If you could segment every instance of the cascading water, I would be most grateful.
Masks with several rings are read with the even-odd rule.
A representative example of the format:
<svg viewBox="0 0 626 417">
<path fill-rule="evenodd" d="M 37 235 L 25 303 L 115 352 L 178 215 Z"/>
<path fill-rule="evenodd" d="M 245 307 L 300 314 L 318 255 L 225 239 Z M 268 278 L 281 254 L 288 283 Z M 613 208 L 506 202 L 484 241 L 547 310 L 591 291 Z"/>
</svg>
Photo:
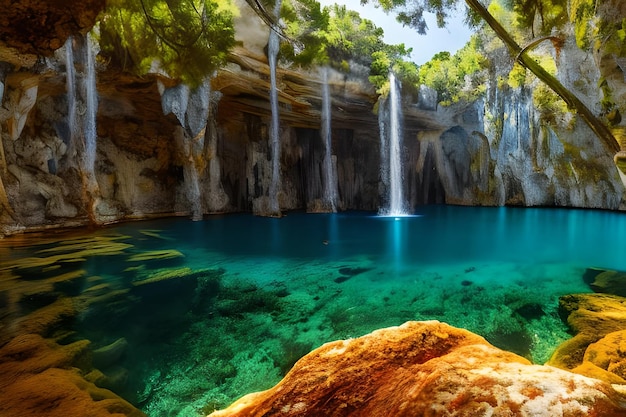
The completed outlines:
<svg viewBox="0 0 626 417">
<path fill-rule="evenodd" d="M 380 214 L 386 216 L 402 216 L 410 214 L 404 196 L 402 150 L 401 95 L 394 74 L 390 72 L 389 79 L 390 88 L 388 99 L 388 112 L 383 110 L 379 111 L 379 120 L 381 143 L 381 177 L 387 189 L 388 202 L 388 206 L 380 209 Z"/>
<path fill-rule="evenodd" d="M 98 105 L 95 62 L 95 54 L 92 36 L 89 33 L 85 38 L 85 73 L 83 81 L 84 85 L 84 89 L 85 111 L 83 124 L 85 147 L 84 161 L 88 184 L 88 190 L 92 194 L 91 199 L 95 198 L 98 189 L 98 185 L 95 176 L 96 143 L 97 137 L 96 120 Z"/>
<path fill-rule="evenodd" d="M 278 193 L 281 181 L 280 174 L 280 147 L 279 124 L 279 118 L 278 97 L 276 75 L 277 60 L 280 44 L 280 37 L 276 30 L 271 27 L 268 42 L 268 56 L 270 71 L 270 97 L 271 114 L 270 135 L 272 162 L 272 175 L 269 190 L 269 207 L 270 215 L 280 215 L 280 210 L 278 199 Z M 274 11 L 274 15 L 278 21 L 278 17 L 279 19 L 282 0 L 276 0 Z"/>
<path fill-rule="evenodd" d="M 322 137 L 325 147 L 325 154 L 323 162 L 324 200 L 325 205 L 333 212 L 337 212 L 337 202 L 338 198 L 337 183 L 337 179 L 332 156 L 331 111 L 331 101 L 330 90 L 328 80 L 328 74 L 329 70 L 326 66 L 322 71 L 323 76 L 322 95 Z"/>
<path fill-rule="evenodd" d="M 95 175 L 96 143 L 97 138 L 96 119 L 98 104 L 96 82 L 95 55 L 94 41 L 89 34 L 83 38 L 77 41 L 71 37 L 66 41 L 66 81 L 68 112 L 67 116 L 68 132 L 67 140 L 70 155 L 75 155 L 81 175 L 83 196 L 88 205 L 87 210 L 89 216 L 93 222 L 97 222 L 95 213 L 99 195 L 99 187 Z M 82 46 L 81 54 L 82 71 L 77 72 L 75 66 L 75 43 Z"/>
<path fill-rule="evenodd" d="M 75 148 L 74 140 L 76 136 L 76 79 L 74 63 L 73 44 L 73 38 L 71 35 L 67 40 L 65 45 L 66 59 L 66 91 L 68 108 L 67 117 L 68 132 L 67 143 L 71 150 Z"/>
</svg>

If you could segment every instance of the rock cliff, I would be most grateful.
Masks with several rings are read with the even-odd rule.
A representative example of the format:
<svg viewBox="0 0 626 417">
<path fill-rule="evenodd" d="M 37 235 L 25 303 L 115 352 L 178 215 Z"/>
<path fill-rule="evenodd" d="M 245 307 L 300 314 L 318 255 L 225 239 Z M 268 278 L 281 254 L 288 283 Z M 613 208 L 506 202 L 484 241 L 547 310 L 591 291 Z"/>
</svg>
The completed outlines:
<svg viewBox="0 0 626 417">
<path fill-rule="evenodd" d="M 264 214 L 272 177 L 272 158 L 269 140 L 269 68 L 263 51 L 268 30 L 245 14 L 238 21 L 241 46 L 232 52 L 228 63 L 205 84 L 192 91 L 157 73 L 143 77 L 131 76 L 96 59 L 92 70 L 89 61 L 98 50 L 87 37 L 77 34 L 47 58 L 32 62 L 29 47 L 10 59 L 0 68 L 2 144 L 0 175 L 0 233 L 9 234 L 32 229 L 168 215 L 189 215 L 197 219 L 206 213 L 244 211 Z M 427 87 L 403 96 L 404 188 L 410 207 L 432 203 L 479 205 L 565 206 L 622 209 L 624 189 L 611 154 L 602 147 L 591 132 L 575 115 L 567 114 L 562 121 L 548 121 L 533 102 L 532 91 L 537 85 L 503 88 L 498 80 L 510 69 L 511 59 L 506 57 L 489 71 L 486 96 L 478 102 L 440 107 Z M 367 81 L 367 70 L 354 65 L 350 73 L 331 73 L 329 78 L 332 118 L 332 160 L 337 176 L 340 210 L 376 210 L 383 204 L 380 165 L 379 125 L 376 113 L 385 103 Z M 283 68 L 278 73 L 281 148 L 279 204 L 281 210 L 304 209 L 312 211 L 322 210 L 324 145 L 320 135 L 323 79 L 320 71 Z M 606 64 L 606 57 L 599 60 L 567 43 L 560 52 L 560 75 L 593 105 L 600 98 L 591 91 Z M 85 117 L 95 110 L 95 151 L 87 152 L 90 121 Z M 96 109 L 91 109 L 89 79 L 95 75 Z M 611 67 L 611 83 L 621 88 Z"/>
</svg>

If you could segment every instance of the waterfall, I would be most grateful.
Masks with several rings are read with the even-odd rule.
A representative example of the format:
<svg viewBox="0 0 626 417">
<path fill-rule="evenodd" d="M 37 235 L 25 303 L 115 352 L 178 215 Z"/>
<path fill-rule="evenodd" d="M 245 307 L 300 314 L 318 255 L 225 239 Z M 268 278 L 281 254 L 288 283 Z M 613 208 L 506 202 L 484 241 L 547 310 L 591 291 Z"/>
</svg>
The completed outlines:
<svg viewBox="0 0 626 417">
<path fill-rule="evenodd" d="M 98 105 L 96 82 L 95 56 L 97 52 L 91 35 L 87 34 L 86 36 L 75 41 L 71 36 L 65 43 L 66 73 L 66 89 L 68 109 L 67 120 L 68 130 L 66 140 L 68 144 L 69 154 L 75 156 L 81 177 L 83 198 L 87 205 L 87 212 L 92 222 L 96 223 L 96 207 L 98 203 L 100 191 L 95 174 L 96 146 L 97 135 L 96 120 Z M 81 71 L 76 71 L 75 62 L 75 45 L 79 45 Z"/>
<path fill-rule="evenodd" d="M 65 45 L 66 59 L 66 90 L 68 109 L 67 115 L 68 135 L 66 144 L 73 149 L 74 145 L 74 141 L 76 134 L 76 78 L 74 65 L 73 42 L 73 38 L 71 35 L 67 40 Z"/>
<path fill-rule="evenodd" d="M 215 91 L 210 94 L 207 130 L 205 141 L 205 151 L 208 167 L 208 195 L 207 206 L 210 212 L 220 212 L 225 210 L 229 202 L 229 198 L 224 190 L 221 179 L 221 168 L 220 157 L 218 154 L 218 128 L 216 119 L 217 105 L 222 95 L 220 91 Z"/>
<path fill-rule="evenodd" d="M 89 188 L 92 193 L 97 187 L 97 183 L 95 179 L 96 141 L 97 139 L 96 120 L 98 105 L 95 63 L 95 56 L 92 37 L 89 33 L 85 38 L 85 52 L 86 56 L 85 63 L 84 88 L 85 94 L 85 110 L 83 126 L 85 143 L 85 169 L 88 174 L 89 182 Z"/>
<path fill-rule="evenodd" d="M 387 197 L 387 207 L 380 208 L 380 214 L 390 216 L 400 216 L 410 214 L 404 196 L 402 149 L 401 98 L 398 85 L 395 78 L 394 74 L 390 72 L 389 79 L 389 84 L 388 109 L 385 113 L 384 109 L 379 110 L 379 120 L 381 143 L 381 177 L 386 187 Z"/>
<path fill-rule="evenodd" d="M 337 202 L 338 198 L 337 183 L 337 178 L 332 156 L 331 111 L 331 103 L 330 90 L 328 80 L 328 75 L 329 69 L 326 67 L 322 70 L 323 74 L 322 97 L 322 137 L 325 148 L 325 153 L 323 163 L 324 199 L 325 205 L 333 212 L 337 212 Z"/>
<path fill-rule="evenodd" d="M 276 75 L 277 60 L 280 44 L 280 38 L 278 33 L 272 27 L 270 30 L 268 44 L 268 56 L 270 71 L 270 97 L 271 113 L 270 136 L 272 163 L 272 175 L 269 190 L 269 205 L 270 215 L 276 215 L 280 214 L 280 209 L 278 201 L 278 194 L 280 186 L 280 147 L 278 97 Z M 279 19 L 282 0 L 276 0 L 274 11 L 274 16 Z"/>
</svg>

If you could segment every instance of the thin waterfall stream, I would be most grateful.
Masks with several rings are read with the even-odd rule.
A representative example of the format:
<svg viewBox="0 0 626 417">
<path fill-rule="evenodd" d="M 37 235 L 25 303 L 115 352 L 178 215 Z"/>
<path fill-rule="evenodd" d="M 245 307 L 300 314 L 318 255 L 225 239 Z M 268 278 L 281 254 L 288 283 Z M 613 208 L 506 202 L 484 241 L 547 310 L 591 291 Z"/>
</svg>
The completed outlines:
<svg viewBox="0 0 626 417">
<path fill-rule="evenodd" d="M 381 143 L 381 177 L 383 182 L 387 189 L 387 205 L 380 209 L 380 214 L 386 216 L 405 216 L 410 214 L 404 193 L 402 150 L 403 146 L 401 95 L 397 81 L 393 73 L 389 74 L 389 95 L 387 99 L 388 105 L 388 110 L 381 109 L 379 113 L 379 120 Z"/>
<path fill-rule="evenodd" d="M 324 202 L 330 211 L 337 212 L 337 202 L 338 198 L 337 183 L 337 178 L 332 156 L 332 139 L 331 124 L 332 120 L 331 105 L 331 98 L 328 77 L 329 68 L 325 67 L 322 71 L 323 78 L 322 89 L 322 137 L 325 148 L 325 153 L 323 163 Z"/>
<path fill-rule="evenodd" d="M 75 86 L 76 82 L 76 78 L 74 65 L 73 42 L 73 37 L 69 36 L 65 44 L 66 60 L 66 89 L 68 109 L 67 112 L 68 140 L 68 146 L 71 150 L 75 146 L 74 141 L 76 129 L 76 90 Z"/>
<path fill-rule="evenodd" d="M 73 149 L 81 176 L 83 187 L 83 197 L 87 205 L 87 212 L 93 222 L 97 221 L 95 213 L 100 194 L 99 187 L 95 175 L 95 166 L 97 147 L 97 126 L 98 96 L 96 81 L 95 56 L 97 52 L 90 34 L 76 40 L 71 36 L 66 42 L 66 83 L 68 110 L 67 122 L 68 126 L 68 136 L 69 148 Z M 82 71 L 76 71 L 75 62 L 75 46 L 80 45 Z"/>
<path fill-rule="evenodd" d="M 86 107 L 84 125 L 85 147 L 85 163 L 87 171 L 91 173 L 90 177 L 95 183 L 94 169 L 96 154 L 96 146 L 97 134 L 96 121 L 98 105 L 98 95 L 96 82 L 95 53 L 93 45 L 91 35 L 87 34 L 85 38 L 85 69 L 84 86 Z M 89 185 L 97 187 L 97 183 Z"/>
<path fill-rule="evenodd" d="M 271 113 L 270 136 L 272 167 L 272 172 L 271 181 L 269 189 L 269 209 L 271 215 L 280 215 L 280 210 L 278 196 L 281 181 L 280 176 L 280 146 L 279 123 L 279 113 L 277 83 L 276 78 L 277 60 L 280 44 L 280 36 L 272 27 L 269 34 L 268 47 L 268 56 L 270 71 L 270 99 Z M 277 0 L 274 9 L 274 16 L 279 19 L 282 0 Z"/>
</svg>

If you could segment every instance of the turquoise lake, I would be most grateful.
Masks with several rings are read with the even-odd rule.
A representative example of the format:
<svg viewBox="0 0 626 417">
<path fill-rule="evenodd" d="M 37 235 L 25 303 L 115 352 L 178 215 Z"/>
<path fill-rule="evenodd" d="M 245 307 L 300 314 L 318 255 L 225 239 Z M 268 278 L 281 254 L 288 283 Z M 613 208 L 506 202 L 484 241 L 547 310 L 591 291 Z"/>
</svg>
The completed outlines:
<svg viewBox="0 0 626 417">
<path fill-rule="evenodd" d="M 238 214 L 208 216 L 198 222 L 180 218 L 126 223 L 93 231 L 83 237 L 48 236 L 41 244 L 11 246 L 11 238 L 4 240 L 2 267 L 31 282 L 80 269 L 85 271 L 69 285 L 56 285 L 50 294 L 21 299 L 20 305 L 25 314 L 61 296 L 88 300 L 78 317 L 63 326 L 68 333 L 62 343 L 88 338 L 94 350 L 124 340 L 124 353 L 100 364 L 110 388 L 152 416 L 199 416 L 225 406 L 247 392 L 271 388 L 299 357 L 328 341 L 359 336 L 378 328 L 398 325 L 408 320 L 438 320 L 476 332 L 498 347 L 523 355 L 536 363 L 545 363 L 557 345 L 571 336 L 558 315 L 558 299 L 560 295 L 592 291 L 582 278 L 588 268 L 626 270 L 626 214 L 604 211 L 536 208 L 529 209 L 425 206 L 409 217 L 383 217 L 365 212 L 326 214 L 289 213 L 280 219 Z M 48 250 L 66 254 L 76 249 L 73 243 L 63 247 L 64 241 L 89 245 L 92 237 L 105 237 L 126 245 L 115 253 L 54 261 L 56 265 L 12 267 L 22 259 L 38 259 Z M 151 258 L 141 254 L 163 254 Z"/>
</svg>

